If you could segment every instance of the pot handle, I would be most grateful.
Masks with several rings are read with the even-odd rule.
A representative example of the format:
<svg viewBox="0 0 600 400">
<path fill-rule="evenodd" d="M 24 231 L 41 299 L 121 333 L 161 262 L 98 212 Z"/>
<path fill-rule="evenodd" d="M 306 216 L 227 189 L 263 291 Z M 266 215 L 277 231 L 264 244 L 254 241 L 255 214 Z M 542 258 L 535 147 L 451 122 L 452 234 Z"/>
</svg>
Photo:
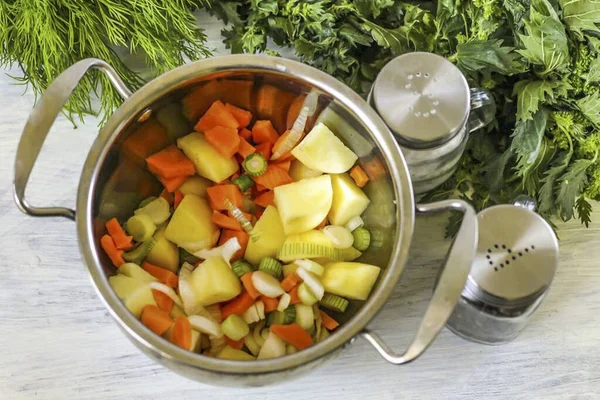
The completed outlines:
<svg viewBox="0 0 600 400">
<path fill-rule="evenodd" d="M 361 335 L 374 346 L 377 351 L 390 363 L 398 365 L 407 363 L 419 357 L 429 346 L 444 326 L 452 313 L 464 287 L 474 260 L 476 251 L 478 234 L 478 225 L 475 211 L 469 203 L 461 200 L 447 200 L 434 203 L 417 205 L 417 213 L 426 214 L 452 210 L 463 212 L 463 219 L 460 228 L 454 240 L 429 305 L 415 337 L 404 354 L 397 354 L 392 351 L 377 334 L 367 329 L 362 331 Z"/>
<path fill-rule="evenodd" d="M 131 92 L 120 78 L 115 70 L 103 60 L 92 58 L 88 58 L 77 62 L 64 71 L 54 80 L 43 94 L 33 109 L 25 126 L 17 150 L 15 164 L 14 191 L 14 200 L 21 211 L 31 216 L 42 217 L 63 217 L 73 220 L 75 219 L 75 210 L 62 207 L 36 207 L 29 204 L 25 197 L 25 192 L 30 175 L 45 139 L 56 118 L 66 103 L 69 97 L 87 71 L 91 69 L 101 70 L 108 78 L 120 95 L 125 99 L 131 96 Z"/>
</svg>

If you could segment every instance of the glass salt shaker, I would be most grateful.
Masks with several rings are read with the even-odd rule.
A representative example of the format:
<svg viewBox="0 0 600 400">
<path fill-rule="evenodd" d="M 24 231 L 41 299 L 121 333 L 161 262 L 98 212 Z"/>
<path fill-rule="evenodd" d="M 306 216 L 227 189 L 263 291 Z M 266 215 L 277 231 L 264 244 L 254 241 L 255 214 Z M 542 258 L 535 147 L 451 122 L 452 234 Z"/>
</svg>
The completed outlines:
<svg viewBox="0 0 600 400">
<path fill-rule="evenodd" d="M 407 163 L 415 195 L 423 194 L 442 184 L 453 174 L 464 151 L 469 133 L 487 125 L 495 118 L 496 106 L 491 94 L 485 90 L 469 88 L 466 78 L 456 66 L 441 56 L 424 52 L 415 52 L 402 55 L 386 64 L 377 77 L 371 89 L 368 99 L 369 104 L 376 110 L 393 133 L 401 148 Z"/>
</svg>

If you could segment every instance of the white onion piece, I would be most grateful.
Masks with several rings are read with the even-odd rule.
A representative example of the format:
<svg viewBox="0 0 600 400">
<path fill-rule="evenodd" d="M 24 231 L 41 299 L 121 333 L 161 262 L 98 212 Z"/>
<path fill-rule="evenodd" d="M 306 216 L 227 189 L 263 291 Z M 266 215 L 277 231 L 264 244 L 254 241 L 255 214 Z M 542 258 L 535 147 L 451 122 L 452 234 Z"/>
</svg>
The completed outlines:
<svg viewBox="0 0 600 400">
<path fill-rule="evenodd" d="M 299 259 L 301 260 L 296 260 L 295 262 L 298 266 L 303 268 L 309 272 L 310 272 L 318 276 L 322 276 L 324 272 L 324 270 L 323 266 L 314 261 L 306 259 Z"/>
<path fill-rule="evenodd" d="M 318 96 L 316 92 L 311 91 L 304 100 L 303 105 L 299 113 L 290 130 L 290 133 L 281 145 L 278 150 L 274 152 L 270 159 L 272 160 L 276 160 L 282 156 L 287 152 L 293 149 L 301 139 L 304 132 L 306 123 L 309 117 L 313 115 L 316 110 L 318 102 Z"/>
<path fill-rule="evenodd" d="M 217 338 L 222 337 L 222 333 L 220 325 L 214 321 L 208 318 L 201 316 L 197 315 L 193 315 L 188 317 L 188 319 L 193 329 L 195 329 L 210 336 Z"/>
<path fill-rule="evenodd" d="M 276 278 L 269 274 L 263 271 L 254 271 L 251 276 L 252 282 L 257 291 L 266 297 L 275 298 L 285 293 L 280 283 Z"/>
<path fill-rule="evenodd" d="M 247 324 L 251 324 L 259 321 L 260 319 L 259 317 L 257 308 L 253 305 L 246 310 L 242 316 L 244 320 Z"/>
<path fill-rule="evenodd" d="M 356 216 L 352 218 L 351 218 L 345 226 L 348 230 L 353 231 L 358 228 L 364 226 L 364 222 L 360 216 Z"/>
<path fill-rule="evenodd" d="M 288 293 L 284 293 L 281 297 L 279 302 L 277 308 L 278 311 L 282 312 L 289 306 L 291 301 L 291 297 Z"/>
<path fill-rule="evenodd" d="M 170 287 L 162 283 L 158 282 L 149 282 L 150 289 L 154 289 L 159 291 L 163 293 L 173 300 L 176 305 L 183 308 L 183 304 L 181 300 L 174 290 Z"/>
<path fill-rule="evenodd" d="M 192 265 L 186 262 L 182 266 L 179 273 L 178 290 L 183 303 L 183 309 L 187 315 L 193 315 L 197 309 L 201 306 L 191 285 L 191 275 L 194 269 Z"/>
<path fill-rule="evenodd" d="M 253 335 L 249 334 L 244 337 L 244 343 L 248 349 L 252 354 L 252 355 L 256 357 L 259 354 L 261 346 L 258 345 L 254 339 Z"/>
<path fill-rule="evenodd" d="M 262 301 L 258 301 L 253 305 L 256 307 L 259 319 L 260 320 L 264 319 L 265 317 L 265 311 L 264 302 Z"/>
<path fill-rule="evenodd" d="M 266 322 L 263 320 L 264 321 L 259 321 L 255 326 L 253 330 L 252 335 L 255 341 L 259 347 L 263 346 L 265 340 L 262 338 L 261 333 L 262 328 L 264 327 Z"/>
<path fill-rule="evenodd" d="M 309 288 L 318 300 L 322 299 L 324 295 L 324 288 L 322 284 L 318 278 L 313 274 L 302 267 L 299 267 L 296 272 L 299 276 Z"/>
<path fill-rule="evenodd" d="M 270 332 L 264 343 L 258 355 L 257 359 L 266 359 L 280 357 L 286 355 L 286 344 L 276 335 Z"/>
<path fill-rule="evenodd" d="M 351 247 L 354 241 L 354 238 L 351 231 L 345 227 L 334 225 L 328 225 L 323 228 L 322 231 L 331 241 L 334 248 L 345 249 Z"/>
<path fill-rule="evenodd" d="M 222 257 L 229 266 L 231 266 L 230 261 L 233 256 L 237 251 L 241 249 L 241 245 L 236 237 L 233 237 L 220 246 L 209 249 L 204 249 L 197 252 L 192 255 L 205 260 L 211 257 Z"/>
</svg>

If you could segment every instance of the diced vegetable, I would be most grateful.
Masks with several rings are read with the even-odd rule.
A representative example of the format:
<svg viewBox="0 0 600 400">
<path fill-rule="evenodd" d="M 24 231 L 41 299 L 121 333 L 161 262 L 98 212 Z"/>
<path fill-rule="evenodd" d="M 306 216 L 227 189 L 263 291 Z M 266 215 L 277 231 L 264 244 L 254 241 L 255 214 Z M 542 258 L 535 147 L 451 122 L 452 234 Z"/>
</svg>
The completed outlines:
<svg viewBox="0 0 600 400">
<path fill-rule="evenodd" d="M 321 317 L 322 321 L 322 325 L 328 330 L 332 330 L 338 327 L 339 323 L 338 322 L 323 311 L 319 310 Z"/>
<path fill-rule="evenodd" d="M 287 343 L 291 344 L 299 350 L 302 350 L 312 345 L 313 343 L 312 339 L 308 333 L 301 326 L 294 324 L 289 325 L 272 325 L 270 328 L 271 333 L 275 334 L 280 338 Z"/>
<path fill-rule="evenodd" d="M 301 302 L 306 305 L 311 306 L 316 303 L 317 303 L 318 299 L 317 298 L 312 292 L 306 283 L 301 283 L 298 288 L 298 296 Z"/>
<path fill-rule="evenodd" d="M 240 140 L 237 129 L 220 126 L 216 126 L 204 132 L 205 134 L 205 140 L 209 143 L 223 156 L 227 158 L 233 157 L 238 151 L 240 144 Z"/>
<path fill-rule="evenodd" d="M 350 175 L 353 179 L 358 187 L 362 188 L 363 187 L 368 183 L 369 179 L 367 175 L 363 169 L 358 165 L 357 165 L 350 171 Z"/>
<path fill-rule="evenodd" d="M 283 273 L 284 277 L 288 277 L 290 274 L 295 273 L 298 267 L 298 266 L 295 262 L 293 263 L 284 265 L 283 268 Z"/>
<path fill-rule="evenodd" d="M 240 246 L 240 249 L 235 253 L 231 259 L 231 261 L 234 261 L 242 257 L 243 257 L 249 242 L 249 236 L 247 232 L 235 230 L 223 229 L 220 240 L 219 241 L 219 245 L 223 245 L 224 243 L 233 238 L 237 239 Z"/>
<path fill-rule="evenodd" d="M 354 152 L 344 145 L 340 139 L 326 126 L 322 122 L 315 126 L 299 144 L 292 150 L 292 154 L 305 165 L 312 169 L 326 173 L 332 173 L 336 174 L 348 171 L 356 161 L 358 157 Z"/>
<path fill-rule="evenodd" d="M 242 290 L 240 282 L 229 266 L 222 257 L 212 257 L 207 259 L 196 268 L 192 274 L 192 285 L 199 303 L 203 306 L 227 301 L 232 299 L 240 294 Z"/>
<path fill-rule="evenodd" d="M 255 146 L 256 152 L 256 154 L 260 154 L 265 160 L 269 160 L 271 156 L 273 147 L 273 143 L 269 142 L 265 142 L 265 143 L 258 144 Z"/>
<path fill-rule="evenodd" d="M 240 124 L 232 114 L 221 101 L 215 101 L 198 122 L 194 128 L 197 131 L 204 132 L 216 126 L 226 127 L 236 129 L 240 128 Z"/>
<path fill-rule="evenodd" d="M 284 293 L 280 298 L 280 299 L 277 306 L 277 310 L 281 312 L 285 311 L 289 306 L 290 305 L 291 297 L 288 293 Z"/>
<path fill-rule="evenodd" d="M 293 160 L 290 165 L 289 174 L 294 181 L 299 181 L 303 179 L 311 178 L 319 176 L 323 174 L 322 172 L 312 169 L 308 167 L 298 160 Z"/>
<path fill-rule="evenodd" d="M 157 176 L 158 179 L 169 193 L 173 193 L 174 192 L 186 181 L 187 177 L 188 176 L 179 176 L 171 178 L 166 178 L 159 176 Z"/>
<path fill-rule="evenodd" d="M 161 335 L 167 331 L 173 323 L 173 321 L 169 315 L 164 311 L 153 305 L 148 305 L 143 308 L 141 315 L 141 322 L 147 327 L 155 333 Z"/>
<path fill-rule="evenodd" d="M 258 187 L 259 184 L 268 189 L 273 189 L 279 186 L 290 184 L 294 181 L 292 179 L 286 171 L 273 165 L 269 165 L 264 173 L 261 175 L 253 178 Z"/>
<path fill-rule="evenodd" d="M 242 292 L 241 294 L 221 308 L 221 314 L 223 319 L 225 319 L 231 315 L 243 315 L 256 301 L 246 292 Z"/>
<path fill-rule="evenodd" d="M 170 314 L 174 306 L 174 301 L 169 296 L 162 292 L 154 289 L 152 289 L 152 293 L 155 301 L 159 309 L 160 309 Z"/>
<path fill-rule="evenodd" d="M 165 237 L 172 242 L 192 253 L 196 252 L 203 249 L 212 247 L 217 241 L 219 236 L 219 231 L 211 220 L 212 211 L 206 200 L 196 195 L 190 194 L 185 196 L 183 200 L 173 215 L 165 231 Z"/>
<path fill-rule="evenodd" d="M 326 237 L 324 233 L 320 231 L 312 230 L 300 234 L 288 236 L 282 246 L 278 254 L 277 258 L 284 262 L 291 262 L 296 260 L 305 258 L 309 259 L 318 258 L 325 258 L 338 261 L 343 259 L 343 255 L 342 250 L 334 248 L 330 239 Z"/>
<path fill-rule="evenodd" d="M 150 262 L 145 261 L 142 265 L 142 269 L 157 280 L 171 287 L 172 288 L 176 288 L 178 285 L 178 277 L 174 273 L 169 270 L 149 263 Z"/>
<path fill-rule="evenodd" d="M 167 225 L 164 224 L 156 230 L 153 236 L 155 243 L 149 254 L 148 254 L 145 261 L 168 270 L 172 272 L 176 272 L 179 266 L 179 252 L 177 246 L 165 237 L 165 232 Z"/>
<path fill-rule="evenodd" d="M 275 358 L 283 356 L 286 354 L 286 346 L 284 341 L 279 338 L 275 333 L 269 332 L 267 339 L 264 342 L 257 358 L 258 359 L 264 359 Z"/>
<path fill-rule="evenodd" d="M 143 269 L 138 265 L 134 263 L 125 263 L 120 266 L 118 273 L 143 282 L 156 282 L 159 280 L 153 276 Z"/>
<path fill-rule="evenodd" d="M 148 305 L 156 305 L 152 292 L 147 282 L 142 282 L 124 275 L 120 274 L 109 277 L 109 283 L 119 298 L 124 301 L 126 308 L 139 319 L 144 307 Z"/>
<path fill-rule="evenodd" d="M 296 306 L 288 306 L 282 311 L 278 310 L 270 313 L 267 322 L 268 325 L 281 324 L 290 324 L 295 322 L 296 318 Z"/>
<path fill-rule="evenodd" d="M 296 324 L 300 326 L 303 329 L 308 331 L 314 329 L 314 316 L 313 307 L 308 305 L 300 304 L 295 304 L 296 314 Z"/>
<path fill-rule="evenodd" d="M 331 239 L 333 247 L 341 249 L 344 249 L 352 246 L 354 239 L 352 232 L 346 228 L 342 226 L 333 225 L 329 225 L 322 229 L 323 233 L 330 239 Z"/>
<path fill-rule="evenodd" d="M 353 247 L 360 251 L 364 251 L 369 247 L 370 243 L 370 232 L 366 229 L 362 227 L 356 229 L 352 232 L 353 238 Z"/>
<path fill-rule="evenodd" d="M 339 312 L 344 312 L 349 304 L 348 300 L 334 294 L 326 293 L 319 303 L 323 307 Z"/>
<path fill-rule="evenodd" d="M 301 301 L 298 295 L 298 291 L 299 285 L 296 285 L 295 287 L 291 289 L 288 293 L 290 296 L 290 304 L 293 305 L 300 303 L 301 303 Z"/>
<path fill-rule="evenodd" d="M 258 240 L 254 241 L 249 241 L 245 254 L 245 258 L 252 264 L 256 266 L 263 257 L 275 257 L 280 249 L 285 240 L 285 235 L 278 209 L 269 205 L 254 227 Z"/>
<path fill-rule="evenodd" d="M 272 164 L 275 166 L 283 170 L 289 174 L 289 172 L 291 165 L 291 161 L 289 160 L 285 161 L 280 161 Z"/>
<path fill-rule="evenodd" d="M 337 175 L 331 175 L 331 181 L 333 192 L 333 199 L 328 218 L 331 224 L 343 226 L 347 224 L 352 218 L 361 215 L 370 203 L 369 199 L 347 174 L 341 174 Z"/>
<path fill-rule="evenodd" d="M 250 123 L 252 119 L 252 114 L 248 111 L 237 107 L 229 103 L 225 105 L 225 106 L 228 111 L 232 114 L 239 124 L 239 129 L 246 128 Z"/>
<path fill-rule="evenodd" d="M 123 256 L 124 259 L 132 263 L 141 264 L 142 262 L 150 252 L 153 248 L 155 244 L 155 240 L 151 237 L 146 240 L 135 248 L 129 252 L 124 253 Z"/>
<path fill-rule="evenodd" d="M 260 347 L 256 342 L 253 335 L 249 333 L 244 339 L 244 344 L 252 354 L 252 355 L 256 357 L 259 353 L 260 351 Z M 246 354 L 248 353 L 243 353 Z"/>
<path fill-rule="evenodd" d="M 242 281 L 244 287 L 248 293 L 253 299 L 257 299 L 261 294 L 257 291 L 252 282 L 252 273 L 247 273 L 241 277 L 241 281 Z"/>
<path fill-rule="evenodd" d="M 217 211 L 214 211 L 211 217 L 212 222 L 218 227 L 228 229 L 241 231 L 242 229 L 241 225 L 233 218 L 223 214 Z"/>
<path fill-rule="evenodd" d="M 257 153 L 252 153 L 245 157 L 243 164 L 243 168 L 249 175 L 253 177 L 257 177 L 265 173 L 268 167 L 266 159 L 261 154 Z"/>
<path fill-rule="evenodd" d="M 213 337 L 221 337 L 223 333 L 220 324 L 211 319 L 205 316 L 197 315 L 190 315 L 188 319 L 192 327 L 202 333 L 204 333 Z"/>
<path fill-rule="evenodd" d="M 235 315 L 231 315 L 224 320 L 221 326 L 222 331 L 225 335 L 233 340 L 237 341 L 243 339 L 249 332 L 249 328 L 247 323 L 239 316 L 234 314 Z"/>
<path fill-rule="evenodd" d="M 248 324 L 252 324 L 261 320 L 260 315 L 259 315 L 257 307 L 253 303 L 243 314 L 243 320 Z"/>
<path fill-rule="evenodd" d="M 263 143 L 267 142 L 271 143 L 275 143 L 279 137 L 277 132 L 270 121 L 266 120 L 260 120 L 256 121 L 252 129 L 252 138 L 255 143 Z"/>
<path fill-rule="evenodd" d="M 299 284 L 302 281 L 300 277 L 294 272 L 293 272 L 289 274 L 281 281 L 282 288 L 286 291 L 290 290 L 295 286 Z"/>
<path fill-rule="evenodd" d="M 374 285 L 381 270 L 379 267 L 367 264 L 352 262 L 337 262 L 325 265 L 325 271 L 322 280 L 322 284 L 327 292 L 353 299 L 362 300 L 366 300 Z"/>
<path fill-rule="evenodd" d="M 254 186 L 255 184 L 249 176 L 245 174 L 243 174 L 238 177 L 232 180 L 231 182 L 237 186 L 240 190 L 241 192 L 245 192 Z"/>
<path fill-rule="evenodd" d="M 238 165 L 234 157 L 228 158 L 223 156 L 211 145 L 206 140 L 203 134 L 195 132 L 181 138 L 177 140 L 178 147 L 182 149 L 186 155 L 194 164 L 197 174 L 214 182 L 219 182 L 223 181 L 233 174 L 238 170 Z"/>
<path fill-rule="evenodd" d="M 351 218 L 345 226 L 346 228 L 352 232 L 356 229 L 362 227 L 364 224 L 364 222 L 360 216 L 356 216 L 352 218 Z"/>
<path fill-rule="evenodd" d="M 106 222 L 105 226 L 115 245 L 118 250 L 129 250 L 133 247 L 132 240 L 132 236 L 128 236 L 119 223 L 116 218 L 112 218 L 112 219 Z"/>
<path fill-rule="evenodd" d="M 226 346 L 215 356 L 220 359 L 243 361 L 253 361 L 257 359 L 249 354 L 243 351 L 234 349 L 230 346 Z"/>
<path fill-rule="evenodd" d="M 286 138 L 280 137 L 274 148 L 274 153 L 271 159 L 277 159 L 288 152 L 293 149 L 303 136 L 306 123 L 308 118 L 316 111 L 318 96 L 313 90 L 304 100 L 304 103 Z"/>
<path fill-rule="evenodd" d="M 185 182 L 178 189 L 184 196 L 188 194 L 193 194 L 197 195 L 201 197 L 205 197 L 207 188 L 211 186 L 212 182 L 207 179 L 197 175 L 195 175 L 187 178 Z"/>
<path fill-rule="evenodd" d="M 302 259 L 296 261 L 295 264 L 307 271 L 317 276 L 322 276 L 324 271 L 324 270 L 323 266 L 312 260 Z M 299 281 L 302 278 L 298 277 Z"/>
<path fill-rule="evenodd" d="M 324 290 L 323 286 L 318 277 L 314 274 L 308 271 L 301 266 L 297 269 L 297 273 L 299 276 L 310 289 L 315 296 L 318 300 L 322 299 L 324 294 Z"/>
<path fill-rule="evenodd" d="M 150 196 L 140 202 L 138 208 L 142 208 L 148 204 L 156 199 L 158 197 L 152 196 Z M 165 200 L 169 201 L 166 199 L 165 199 Z M 163 196 L 158 196 L 161 197 Z"/>
<path fill-rule="evenodd" d="M 265 192 L 259 196 L 254 200 L 255 204 L 256 204 L 262 207 L 267 207 L 270 205 L 274 205 L 274 191 L 268 191 L 266 192 Z"/>
<path fill-rule="evenodd" d="M 178 346 L 185 349 L 190 349 L 192 344 L 192 328 L 190 323 L 188 319 L 184 317 L 178 317 L 175 321 L 172 334 L 171 341 Z"/>
<path fill-rule="evenodd" d="M 123 250 L 118 250 L 113 240 L 110 235 L 104 235 L 101 239 L 101 245 L 103 249 L 108 256 L 111 260 L 114 266 L 118 267 L 125 263 L 125 261 L 123 258 L 123 254 L 124 254 Z"/>
<path fill-rule="evenodd" d="M 285 233 L 288 235 L 305 232 L 314 228 L 326 217 L 330 210 L 332 203 L 333 196 L 330 175 L 324 175 L 315 178 L 311 178 L 281 186 L 276 187 L 274 191 L 274 202 L 280 213 Z"/>
<path fill-rule="evenodd" d="M 271 275 L 265 272 L 261 271 L 255 271 L 252 275 L 252 282 L 257 291 L 266 297 L 270 297 L 274 298 L 279 296 L 283 294 L 284 292 L 278 280 Z"/>
<path fill-rule="evenodd" d="M 350 247 L 345 249 L 341 249 L 342 259 L 342 261 L 353 261 L 362 255 L 360 251 L 353 247 Z"/>
<path fill-rule="evenodd" d="M 267 273 L 278 279 L 281 279 L 282 271 L 282 265 L 275 259 L 271 257 L 264 257 L 260 262 L 258 268 L 259 271 L 262 271 Z"/>
<path fill-rule="evenodd" d="M 262 295 L 260 298 L 261 300 L 264 304 L 264 311 L 267 313 L 274 311 L 277 309 L 279 301 L 277 298 L 273 297 L 269 297 Z"/>
<path fill-rule="evenodd" d="M 171 178 L 194 175 L 195 173 L 195 169 L 194 165 L 174 144 L 156 153 L 146 159 L 148 168 L 151 172 L 164 178 Z"/>
<path fill-rule="evenodd" d="M 227 345 L 228 346 L 236 350 L 240 350 L 243 348 L 244 344 L 244 340 L 235 341 L 226 336 L 224 336 L 224 339 Z"/>
<path fill-rule="evenodd" d="M 254 272 L 251 266 L 246 260 L 241 259 L 236 261 L 231 264 L 231 267 L 233 271 L 240 279 L 245 275 L 248 273 Z"/>
<path fill-rule="evenodd" d="M 247 141 L 252 140 L 252 132 L 249 130 L 245 128 L 244 128 L 239 131 L 239 133 L 240 137 Z"/>
<path fill-rule="evenodd" d="M 146 214 L 137 214 L 128 219 L 126 227 L 129 234 L 133 237 L 136 242 L 142 242 L 147 240 L 152 237 L 157 228 L 150 217 Z"/>
<path fill-rule="evenodd" d="M 210 200 L 211 207 L 215 210 L 223 211 L 228 209 L 225 200 L 229 200 L 235 207 L 241 207 L 242 203 L 242 195 L 239 189 L 236 185 L 232 184 L 221 185 L 213 186 L 207 189 L 207 194 Z"/>
<path fill-rule="evenodd" d="M 242 156 L 244 159 L 256 152 L 256 148 L 247 142 L 246 139 L 240 136 L 240 143 L 238 149 L 238 154 Z"/>
</svg>

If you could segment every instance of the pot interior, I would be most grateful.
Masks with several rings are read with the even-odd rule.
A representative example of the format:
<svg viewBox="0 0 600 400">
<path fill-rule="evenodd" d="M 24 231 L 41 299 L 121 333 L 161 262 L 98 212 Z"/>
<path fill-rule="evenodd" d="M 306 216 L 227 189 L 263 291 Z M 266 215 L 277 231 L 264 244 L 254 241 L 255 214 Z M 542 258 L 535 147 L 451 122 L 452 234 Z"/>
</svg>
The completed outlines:
<svg viewBox="0 0 600 400">
<path fill-rule="evenodd" d="M 314 89 L 320 94 L 318 111 L 310 121 L 307 131 L 317 122 L 323 122 L 349 147 L 359 156 L 359 163 L 372 177 L 364 190 L 372 202 L 363 216 L 366 227 L 372 232 L 372 246 L 357 260 L 379 266 L 384 269 L 372 293 L 376 293 L 384 280 L 394 248 L 398 241 L 397 222 L 399 213 L 396 207 L 398 196 L 390 172 L 394 167 L 389 164 L 377 143 L 377 138 L 346 101 L 340 101 L 322 87 L 312 84 L 310 80 L 274 70 L 242 68 L 236 70 L 218 71 L 193 78 L 165 90 L 158 98 L 140 106 L 130 121 L 113 138 L 105 158 L 98 167 L 98 175 L 93 193 L 92 218 L 96 256 L 101 260 L 104 272 L 107 276 L 115 274 L 115 269 L 99 245 L 100 239 L 106 232 L 104 224 L 108 220 L 116 216 L 122 224 L 131 216 L 141 201 L 150 196 L 159 196 L 163 185 L 146 169 L 145 158 L 167 146 L 176 142 L 177 138 L 193 131 L 194 124 L 216 99 L 251 111 L 255 119 L 267 119 L 272 121 L 280 135 L 290 126 L 290 108 L 299 97 Z M 344 314 L 334 315 L 341 323 L 350 319 L 366 302 L 353 302 Z M 143 122 L 136 121 L 147 107 L 153 111 L 151 117 Z"/>
</svg>

